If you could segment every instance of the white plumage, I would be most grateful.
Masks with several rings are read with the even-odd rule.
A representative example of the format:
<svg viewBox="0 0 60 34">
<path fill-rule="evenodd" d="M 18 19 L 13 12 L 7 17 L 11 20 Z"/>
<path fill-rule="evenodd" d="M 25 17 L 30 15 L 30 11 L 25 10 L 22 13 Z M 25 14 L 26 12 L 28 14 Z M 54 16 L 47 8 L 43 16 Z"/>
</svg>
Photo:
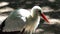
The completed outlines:
<svg viewBox="0 0 60 34">
<path fill-rule="evenodd" d="M 38 6 L 34 6 L 31 10 L 31 11 L 24 9 L 19 9 L 14 11 L 10 14 L 5 22 L 5 26 L 3 28 L 3 32 L 7 31 L 6 32 L 17 31 L 21 31 L 25 28 L 26 33 L 27 32 L 31 32 L 29 33 L 32 34 L 32 31 L 33 33 L 38 26 L 40 20 L 40 16 L 38 11 L 35 10 L 37 9 L 41 11 L 41 8 Z"/>
<path fill-rule="evenodd" d="M 19 8 L 18 13 L 25 17 L 29 17 L 31 14 L 30 15 L 31 12 L 25 9 L 20 9 Z"/>
</svg>

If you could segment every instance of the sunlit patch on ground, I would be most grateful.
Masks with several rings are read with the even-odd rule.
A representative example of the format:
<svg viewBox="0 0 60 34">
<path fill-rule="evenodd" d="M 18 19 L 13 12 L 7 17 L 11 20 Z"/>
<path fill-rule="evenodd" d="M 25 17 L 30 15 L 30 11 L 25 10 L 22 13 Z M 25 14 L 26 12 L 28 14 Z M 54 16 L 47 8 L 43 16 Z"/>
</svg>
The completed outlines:
<svg viewBox="0 0 60 34">
<path fill-rule="evenodd" d="M 1 7 L 5 6 L 9 4 L 9 2 L 0 2 L 0 7 Z"/>
<path fill-rule="evenodd" d="M 42 12 L 50 12 L 55 10 L 47 6 L 43 6 L 45 7 L 42 7 Z"/>
</svg>

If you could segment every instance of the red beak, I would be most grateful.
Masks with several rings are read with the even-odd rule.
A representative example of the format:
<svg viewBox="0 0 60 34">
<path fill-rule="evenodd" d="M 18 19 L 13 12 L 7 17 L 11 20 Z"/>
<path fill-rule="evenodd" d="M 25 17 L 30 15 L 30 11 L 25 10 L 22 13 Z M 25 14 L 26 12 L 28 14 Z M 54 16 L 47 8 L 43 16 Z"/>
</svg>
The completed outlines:
<svg viewBox="0 0 60 34">
<path fill-rule="evenodd" d="M 42 13 L 40 14 L 47 23 L 49 23 L 48 18 L 47 20 L 46 16 Z"/>
</svg>

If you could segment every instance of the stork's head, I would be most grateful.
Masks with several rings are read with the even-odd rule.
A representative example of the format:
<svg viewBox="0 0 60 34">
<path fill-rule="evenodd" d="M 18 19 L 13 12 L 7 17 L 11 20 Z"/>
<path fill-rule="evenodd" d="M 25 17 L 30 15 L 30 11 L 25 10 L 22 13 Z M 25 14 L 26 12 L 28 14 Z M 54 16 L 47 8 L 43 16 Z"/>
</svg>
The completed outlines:
<svg viewBox="0 0 60 34">
<path fill-rule="evenodd" d="M 46 17 L 42 11 L 41 7 L 39 6 L 34 6 L 31 10 L 31 14 L 33 17 L 34 12 L 37 12 L 45 21 L 49 23 L 48 19 Z"/>
</svg>

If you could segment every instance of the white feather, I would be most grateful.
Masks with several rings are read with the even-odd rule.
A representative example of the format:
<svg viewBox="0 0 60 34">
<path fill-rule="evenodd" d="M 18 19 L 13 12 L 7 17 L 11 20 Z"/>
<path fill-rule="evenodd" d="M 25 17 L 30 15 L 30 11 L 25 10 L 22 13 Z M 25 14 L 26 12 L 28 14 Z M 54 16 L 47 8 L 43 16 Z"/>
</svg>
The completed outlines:
<svg viewBox="0 0 60 34">
<path fill-rule="evenodd" d="M 23 16 L 25 17 L 29 17 L 31 14 L 29 13 L 31 12 L 25 9 L 21 9 L 17 11 L 19 12 L 17 13 L 19 13 Z"/>
<path fill-rule="evenodd" d="M 26 18 L 25 17 L 21 17 L 21 19 L 25 22 L 26 22 Z"/>
</svg>

